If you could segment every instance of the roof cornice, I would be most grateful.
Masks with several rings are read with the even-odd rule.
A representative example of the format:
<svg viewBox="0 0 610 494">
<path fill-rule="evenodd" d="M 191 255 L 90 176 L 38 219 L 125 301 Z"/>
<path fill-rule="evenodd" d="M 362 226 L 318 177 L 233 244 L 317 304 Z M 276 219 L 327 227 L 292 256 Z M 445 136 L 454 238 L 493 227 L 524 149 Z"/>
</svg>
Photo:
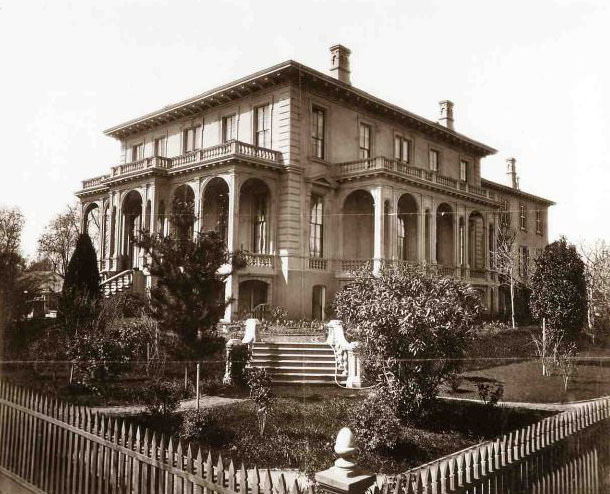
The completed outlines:
<svg viewBox="0 0 610 494">
<path fill-rule="evenodd" d="M 548 206 L 552 206 L 556 204 L 554 201 L 538 196 L 495 182 L 481 178 L 481 185 L 486 188 L 493 189 L 504 193 L 522 197 L 544 204 Z"/>
<path fill-rule="evenodd" d="M 400 116 L 417 125 L 425 132 L 427 131 L 441 137 L 472 147 L 482 156 L 495 154 L 497 150 L 480 142 L 445 127 L 438 123 L 415 114 L 323 73 L 292 60 L 288 60 L 281 63 L 192 97 L 105 130 L 104 134 L 115 138 L 119 138 L 136 133 L 144 129 L 149 128 L 199 113 L 210 107 L 220 105 L 232 100 L 235 96 L 242 97 L 244 91 L 248 93 L 265 89 L 271 84 L 295 71 L 301 77 L 305 75 L 360 99 L 374 104 L 387 112 Z"/>
</svg>

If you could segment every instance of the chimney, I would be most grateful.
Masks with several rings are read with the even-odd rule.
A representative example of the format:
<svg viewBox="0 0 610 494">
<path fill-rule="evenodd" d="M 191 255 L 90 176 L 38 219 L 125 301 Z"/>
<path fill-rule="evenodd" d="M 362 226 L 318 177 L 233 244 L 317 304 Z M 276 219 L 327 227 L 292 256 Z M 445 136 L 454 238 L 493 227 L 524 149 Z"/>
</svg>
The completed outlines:
<svg viewBox="0 0 610 494">
<path fill-rule="evenodd" d="M 438 123 L 450 130 L 454 130 L 454 122 L 453 111 L 454 103 L 449 100 L 444 100 L 439 102 L 440 108 L 440 117 Z"/>
<path fill-rule="evenodd" d="M 350 78 L 349 58 L 351 51 L 343 45 L 338 44 L 330 47 L 331 57 L 331 64 L 330 71 L 333 76 L 340 81 L 351 85 Z"/>
<path fill-rule="evenodd" d="M 519 188 L 519 178 L 516 171 L 516 160 L 514 157 L 506 158 L 507 168 L 506 174 L 510 176 L 510 183 L 513 189 L 518 190 Z"/>
</svg>

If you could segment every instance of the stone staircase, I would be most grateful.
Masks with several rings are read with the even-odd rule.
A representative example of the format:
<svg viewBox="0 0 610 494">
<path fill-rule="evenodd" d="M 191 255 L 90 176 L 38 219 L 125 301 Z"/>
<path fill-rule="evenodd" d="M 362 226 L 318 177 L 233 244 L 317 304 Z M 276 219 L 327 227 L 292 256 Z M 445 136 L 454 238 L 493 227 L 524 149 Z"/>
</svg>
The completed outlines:
<svg viewBox="0 0 610 494">
<path fill-rule="evenodd" d="M 107 298 L 118 293 L 129 291 L 131 291 L 133 284 L 133 270 L 126 270 L 124 271 L 113 275 L 104 280 L 100 284 L 100 288 L 102 292 L 103 296 Z"/>
<path fill-rule="evenodd" d="M 296 384 L 311 385 L 335 385 L 335 355 L 332 347 L 326 343 L 320 342 L 257 342 L 253 345 L 251 365 L 255 367 L 265 367 L 270 374 L 273 384 L 280 385 L 292 385 Z M 339 366 L 337 379 L 341 384 L 345 384 L 345 376 L 341 367 Z"/>
</svg>

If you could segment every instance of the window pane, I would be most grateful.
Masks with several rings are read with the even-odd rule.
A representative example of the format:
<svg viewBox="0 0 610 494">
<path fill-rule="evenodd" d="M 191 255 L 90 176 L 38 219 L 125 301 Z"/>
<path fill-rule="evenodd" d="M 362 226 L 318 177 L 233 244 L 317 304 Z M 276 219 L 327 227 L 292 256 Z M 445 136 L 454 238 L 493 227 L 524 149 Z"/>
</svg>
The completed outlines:
<svg viewBox="0 0 610 494">
<path fill-rule="evenodd" d="M 402 160 L 406 162 L 410 162 L 409 161 L 410 143 L 411 142 L 403 138 L 402 143 Z"/>
<path fill-rule="evenodd" d="M 394 140 L 394 158 L 399 160 L 402 158 L 401 145 L 401 138 L 397 136 L 396 136 Z"/>
</svg>

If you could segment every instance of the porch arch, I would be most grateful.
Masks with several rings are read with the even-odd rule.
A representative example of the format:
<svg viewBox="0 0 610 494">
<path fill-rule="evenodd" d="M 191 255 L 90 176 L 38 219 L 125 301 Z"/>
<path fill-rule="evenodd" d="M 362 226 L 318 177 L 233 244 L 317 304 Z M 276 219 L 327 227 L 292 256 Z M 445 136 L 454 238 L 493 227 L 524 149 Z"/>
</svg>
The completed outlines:
<svg viewBox="0 0 610 494">
<path fill-rule="evenodd" d="M 217 177 L 213 177 L 206 185 L 203 192 L 202 202 L 201 227 L 201 232 L 214 231 L 221 237 L 225 244 L 227 244 L 228 238 L 229 208 L 229 194 L 230 196 L 229 186 L 223 178 Z"/>
<path fill-rule="evenodd" d="M 415 199 L 410 193 L 405 193 L 399 197 L 397 208 L 397 256 L 399 260 L 415 262 L 418 260 L 418 207 Z"/>
<path fill-rule="evenodd" d="M 141 194 L 136 190 L 132 190 L 127 193 L 123 199 L 121 208 L 123 219 L 123 239 L 121 253 L 123 257 L 123 265 L 119 268 L 127 268 L 139 267 L 139 250 L 135 244 L 137 238 L 139 233 L 142 229 L 142 214 L 143 200 Z"/>
<path fill-rule="evenodd" d="M 455 263 L 454 230 L 454 212 L 450 205 L 446 203 L 442 203 L 437 207 L 436 220 L 436 253 L 437 263 L 442 266 L 453 267 Z"/>
<path fill-rule="evenodd" d="M 271 237 L 270 228 L 271 191 L 269 187 L 263 180 L 256 178 L 249 178 L 240 186 L 239 205 L 239 224 L 238 231 L 240 248 L 254 253 L 269 254 Z"/>
<path fill-rule="evenodd" d="M 343 225 L 342 235 L 343 259 L 369 259 L 373 258 L 374 252 L 374 200 L 371 194 L 367 191 L 359 189 L 350 193 L 345 199 L 343 203 L 342 213 Z"/>
</svg>

